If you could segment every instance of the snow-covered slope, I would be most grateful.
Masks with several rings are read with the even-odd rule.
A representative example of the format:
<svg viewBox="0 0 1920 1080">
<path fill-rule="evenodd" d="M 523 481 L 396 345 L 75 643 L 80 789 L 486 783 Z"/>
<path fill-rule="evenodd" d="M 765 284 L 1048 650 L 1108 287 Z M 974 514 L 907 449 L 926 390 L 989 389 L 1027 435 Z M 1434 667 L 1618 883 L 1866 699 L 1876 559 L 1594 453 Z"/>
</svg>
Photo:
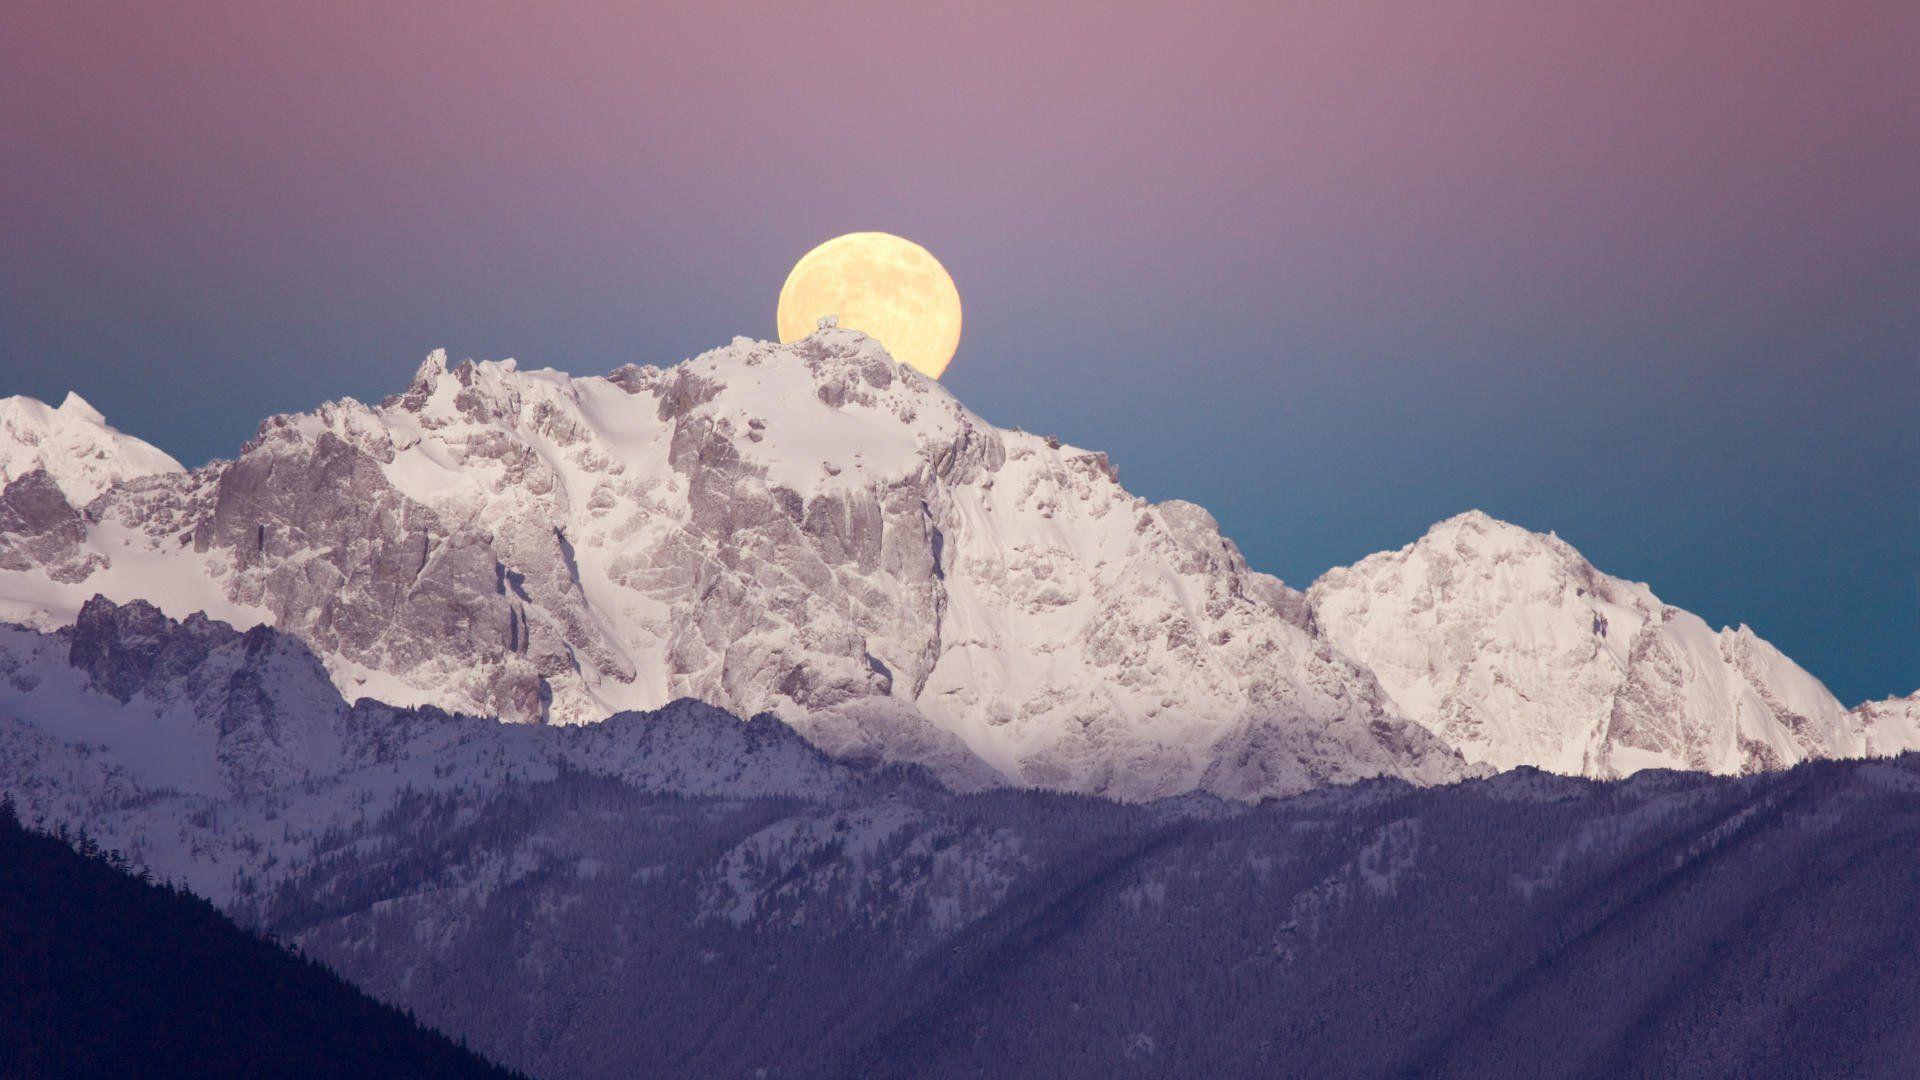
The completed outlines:
<svg viewBox="0 0 1920 1080">
<path fill-rule="evenodd" d="M 1308 592 L 1320 625 L 1339 646 L 1373 669 L 1397 706 L 1471 759 L 1503 768 L 1530 765 L 1565 773 L 1611 778 L 1653 766 L 1732 773 L 1778 768 L 1812 757 L 1851 757 L 1920 747 L 1914 730 L 1846 710 L 1822 684 L 1745 626 L 1715 631 L 1695 615 L 1662 603 L 1645 585 L 1608 577 L 1562 540 L 1470 512 L 1437 524 L 1415 543 L 1327 573 Z"/>
<path fill-rule="evenodd" d="M 1391 710 L 1374 678 L 1319 634 L 1302 595 L 1249 568 L 1202 508 L 1178 502 L 1153 505 L 1122 490 L 1104 455 L 990 425 L 857 332 L 829 329 L 787 346 L 742 339 L 672 368 L 628 367 L 598 379 L 430 356 L 403 393 L 375 407 L 348 400 L 268 421 L 236 461 L 115 486 L 78 516 L 34 491 L 35 551 L 0 555 L 0 616 L 58 627 L 93 593 L 292 632 L 315 651 L 342 692 L 529 721 L 582 722 L 690 696 L 744 715 L 771 710 L 835 756 L 925 763 L 960 788 L 1012 781 L 1140 799 L 1196 789 L 1249 798 L 1383 774 L 1432 783 L 1463 775 L 1458 755 Z"/>
<path fill-rule="evenodd" d="M 75 624 L 51 634 L 0 624 L 0 788 L 19 800 L 26 814 L 78 826 L 222 901 L 246 878 L 297 865 L 330 830 L 354 827 L 405 798 L 444 792 L 480 799 L 509 783 L 549 780 L 563 773 L 602 777 L 652 791 L 684 795 L 830 798 L 859 788 L 864 773 L 829 759 L 771 716 L 742 719 L 702 703 L 684 699 L 648 713 L 620 713 L 599 724 L 559 728 L 511 724 L 364 699 L 350 706 L 338 695 L 318 659 L 298 639 L 263 626 L 244 631 L 198 615 L 176 622 L 142 601 L 119 605 L 97 597 L 85 605 Z M 892 782 L 933 784 L 914 775 L 895 775 Z"/>
<path fill-rule="evenodd" d="M 118 481 L 162 473 L 178 473 L 183 469 L 176 460 L 149 444 L 110 428 L 102 415 L 76 393 L 69 393 L 57 409 L 32 398 L 18 395 L 0 399 L 0 486 L 38 469 L 45 469 L 70 503 L 80 508 Z"/>
</svg>

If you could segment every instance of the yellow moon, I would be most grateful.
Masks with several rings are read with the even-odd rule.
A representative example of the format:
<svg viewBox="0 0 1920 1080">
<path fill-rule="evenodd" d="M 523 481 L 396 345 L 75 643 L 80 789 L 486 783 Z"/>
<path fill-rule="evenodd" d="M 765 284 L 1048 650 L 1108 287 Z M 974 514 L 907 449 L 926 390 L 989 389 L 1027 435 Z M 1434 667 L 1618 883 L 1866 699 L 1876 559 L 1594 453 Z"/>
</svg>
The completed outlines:
<svg viewBox="0 0 1920 1080">
<path fill-rule="evenodd" d="M 840 326 L 862 331 L 880 342 L 894 358 L 937 380 L 954 356 L 961 333 L 962 311 L 958 291 L 944 267 L 922 246 L 885 232 L 856 232 L 836 237 L 805 253 L 789 274 L 779 294 L 776 319 L 779 339 L 785 344 L 813 334 L 821 317 L 836 316 Z"/>
</svg>

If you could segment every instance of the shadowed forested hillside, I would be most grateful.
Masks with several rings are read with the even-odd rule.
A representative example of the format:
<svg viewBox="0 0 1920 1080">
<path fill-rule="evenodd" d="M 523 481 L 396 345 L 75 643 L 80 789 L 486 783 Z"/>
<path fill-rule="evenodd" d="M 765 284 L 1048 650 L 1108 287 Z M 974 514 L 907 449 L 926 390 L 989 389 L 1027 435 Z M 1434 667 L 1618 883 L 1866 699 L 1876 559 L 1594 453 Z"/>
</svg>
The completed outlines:
<svg viewBox="0 0 1920 1080">
<path fill-rule="evenodd" d="M 1524 772 L 1432 790 L 1383 781 L 1249 808 L 1199 799 L 1140 807 L 1026 791 L 959 797 L 882 783 L 831 801 L 667 797 L 581 774 L 503 788 L 491 797 L 422 796 L 331 844 L 310 873 L 286 883 L 242 918 L 275 927 L 362 984 L 537 1076 L 665 1075 L 1155 1077 L 1909 1076 L 1920 1046 L 1920 756 L 1892 761 L 1821 763 L 1741 779 L 1665 772 L 1605 783 Z"/>
<path fill-rule="evenodd" d="M 79 853 L 65 841 L 22 828 L 8 804 L 0 813 L 0 1076 L 19 1077 L 255 1076 L 474 1077 L 511 1075 L 350 986 L 324 968 L 241 930 L 202 898 L 133 877 L 84 839 Z"/>
</svg>

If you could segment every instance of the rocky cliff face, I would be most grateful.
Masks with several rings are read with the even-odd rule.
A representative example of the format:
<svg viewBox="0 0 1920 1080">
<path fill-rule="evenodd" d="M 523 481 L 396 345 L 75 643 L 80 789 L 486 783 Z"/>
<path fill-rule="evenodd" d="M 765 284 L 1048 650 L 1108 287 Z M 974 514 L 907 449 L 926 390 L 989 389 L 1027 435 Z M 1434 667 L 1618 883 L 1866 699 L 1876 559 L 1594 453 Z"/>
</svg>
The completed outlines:
<svg viewBox="0 0 1920 1080">
<path fill-rule="evenodd" d="M 87 533 L 81 513 L 71 505 L 55 480 L 44 468 L 36 468 L 0 488 L 0 571 L 23 573 L 39 570 L 56 585 L 76 585 L 109 563 L 105 556 L 86 548 Z"/>
<path fill-rule="evenodd" d="M 1373 677 L 1319 633 L 1302 595 L 1249 568 L 1204 510 L 1186 503 L 1150 504 L 1122 490 L 1105 456 L 989 425 L 856 332 L 827 330 L 787 347 L 741 340 L 670 369 L 628 367 L 599 379 L 430 357 L 403 393 L 375 407 L 348 400 L 268 421 L 236 461 L 115 486 L 86 509 L 86 539 L 66 556 L 70 582 L 50 588 L 32 570 L 0 571 L 0 612 L 48 626 L 71 619 L 85 595 L 148 598 L 179 617 L 199 609 L 241 625 L 264 621 L 305 641 L 344 692 L 535 722 L 582 722 L 692 696 L 744 715 L 772 710 L 833 755 L 924 763 L 961 788 L 1010 781 L 1138 799 L 1202 788 L 1249 798 L 1382 774 L 1433 783 L 1463 774 L 1457 755 L 1393 711 Z"/>
<path fill-rule="evenodd" d="M 350 705 L 340 697 L 316 655 L 296 637 L 262 625 L 243 631 L 199 614 L 177 622 L 143 601 L 119 605 L 98 596 L 85 603 L 74 625 L 49 634 L 0 624 L 0 788 L 18 800 L 23 814 L 81 827 L 218 901 L 284 873 L 312 855 L 314 845 L 410 798 L 439 792 L 479 798 L 514 784 L 569 776 L 604 780 L 675 795 L 825 798 L 862 789 L 866 772 L 831 760 L 771 715 L 744 719 L 687 698 L 646 713 L 622 712 L 593 725 L 524 725 L 363 699 Z M 940 790 L 919 770 L 892 769 L 873 778 L 904 790 Z"/>
<path fill-rule="evenodd" d="M 64 724 L 51 716 L 40 730 L 66 734 L 68 724 L 95 731 L 100 746 L 111 747 L 129 733 L 135 736 L 126 766 L 134 775 L 154 766 L 174 784 L 245 797 L 333 774 L 347 762 L 342 733 L 348 710 L 315 657 L 296 640 L 261 626 L 244 632 L 197 614 L 177 623 L 143 601 L 121 606 L 96 596 L 83 607 L 74 625 L 44 647 L 17 632 L 4 647 L 15 693 L 39 695 L 14 699 L 8 708 L 16 720 L 40 717 L 62 702 L 58 688 L 77 675 L 87 695 L 64 695 L 75 715 Z M 59 670 L 58 651 L 63 642 L 70 674 Z"/>
<path fill-rule="evenodd" d="M 1695 615 L 1662 603 L 1646 586 L 1602 574 L 1566 542 L 1472 512 L 1442 522 L 1413 544 L 1328 573 L 1308 591 L 1319 623 L 1339 646 L 1374 670 L 1396 706 L 1470 758 L 1502 768 L 1531 765 L 1565 773 L 1614 778 L 1651 766 L 1734 774 L 1781 767 L 1810 758 L 1892 753 L 1920 746 L 1912 731 L 1845 708 L 1815 679 L 1746 627 L 1715 631 Z"/>
</svg>

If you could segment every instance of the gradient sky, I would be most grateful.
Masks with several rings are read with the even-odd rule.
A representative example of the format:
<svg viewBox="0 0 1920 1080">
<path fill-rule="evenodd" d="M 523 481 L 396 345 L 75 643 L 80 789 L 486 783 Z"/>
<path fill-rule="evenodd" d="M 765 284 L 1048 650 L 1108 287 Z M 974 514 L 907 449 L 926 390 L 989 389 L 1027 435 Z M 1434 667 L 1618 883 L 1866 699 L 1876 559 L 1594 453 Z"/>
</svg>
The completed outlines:
<svg viewBox="0 0 1920 1080">
<path fill-rule="evenodd" d="M 117 424 L 192 463 L 233 454 L 263 416 L 349 395 L 373 400 L 398 390 L 428 348 L 596 374 L 626 361 L 670 363 L 741 334 L 771 337 L 775 293 L 794 258 L 838 232 L 879 228 L 916 238 L 948 264 L 966 301 L 967 332 L 946 384 L 984 417 L 1111 451 L 1130 489 L 1207 505 L 1256 565 L 1303 586 L 1327 567 L 1410 541 L 1434 520 L 1471 507 L 1566 537 L 1598 564 L 1718 623 L 1748 622 L 1851 701 L 1920 688 L 1920 16 L 1912 3 L 1756 3 L 1027 5 L 699 5 L 700 11 L 571 5 L 7 4 L 0 11 L 0 388 L 55 400 L 77 388 Z"/>
</svg>

